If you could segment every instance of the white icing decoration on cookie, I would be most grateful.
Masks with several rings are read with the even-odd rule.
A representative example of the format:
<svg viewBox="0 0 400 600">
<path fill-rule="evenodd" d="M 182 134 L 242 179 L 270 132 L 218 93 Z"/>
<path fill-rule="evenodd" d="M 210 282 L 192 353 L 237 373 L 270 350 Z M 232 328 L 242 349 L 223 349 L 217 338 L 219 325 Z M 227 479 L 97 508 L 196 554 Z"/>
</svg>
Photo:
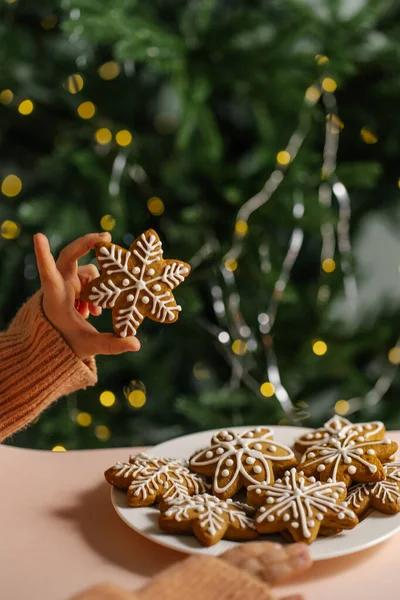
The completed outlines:
<svg viewBox="0 0 400 600">
<path fill-rule="evenodd" d="M 316 456 L 316 458 L 309 460 L 307 455 L 304 456 L 301 462 L 308 467 L 315 465 L 318 472 L 325 470 L 325 466 L 334 463 L 332 474 L 333 481 L 336 481 L 339 467 L 342 463 L 348 464 L 355 463 L 355 466 L 363 465 L 373 474 L 377 472 L 378 468 L 375 464 L 371 464 L 364 456 L 364 449 L 368 456 L 368 447 L 390 443 L 391 442 L 386 440 L 368 441 L 362 436 L 358 436 L 356 431 L 349 430 L 343 436 L 333 437 L 326 445 L 314 445 L 312 449 Z M 347 470 L 349 474 L 354 474 L 353 470 L 349 467 Z M 361 455 L 359 450 L 362 450 Z"/>
<path fill-rule="evenodd" d="M 366 455 L 371 455 L 369 456 L 375 455 L 375 451 L 372 449 L 368 449 L 366 453 L 368 454 Z"/>
<path fill-rule="evenodd" d="M 260 510 L 256 517 L 258 524 L 269 520 L 269 516 L 273 515 L 278 519 L 282 517 L 285 522 L 291 521 L 289 526 L 296 529 L 300 527 L 303 538 L 309 538 L 312 534 L 310 529 L 316 525 L 313 517 L 322 522 L 326 516 L 328 523 L 336 516 L 342 520 L 346 517 L 353 520 L 355 516 L 353 511 L 339 504 L 337 500 L 333 497 L 333 493 L 343 494 L 346 488 L 343 483 L 329 482 L 331 483 L 312 482 L 307 478 L 298 474 L 295 468 L 291 468 L 289 475 L 285 475 L 282 483 L 264 484 L 259 486 L 266 498 L 267 506 L 263 506 L 264 510 Z M 271 496 L 274 500 L 274 504 L 269 505 L 268 500 Z M 249 491 L 253 490 L 256 486 L 250 486 Z"/>
<path fill-rule="evenodd" d="M 230 432 L 223 430 L 214 435 L 209 448 L 201 451 L 190 459 L 190 465 L 193 470 L 200 467 L 215 465 L 215 469 L 213 489 L 215 493 L 219 494 L 227 491 L 239 475 L 249 484 L 254 484 L 258 483 L 257 479 L 245 469 L 246 465 L 253 465 L 257 460 L 259 464 L 252 468 L 254 474 L 264 473 L 263 478 L 268 482 L 272 480 L 271 462 L 277 461 L 281 462 L 294 460 L 294 454 L 291 449 L 277 442 L 273 445 L 266 445 L 272 440 L 272 432 L 268 428 L 264 428 L 256 436 L 251 437 L 248 430 L 242 433 Z M 229 479 L 222 484 L 219 480 L 220 476 L 224 477 L 223 472 L 228 460 L 235 459 L 235 468 L 231 470 Z M 208 458 L 206 451 L 212 451 L 215 456 Z M 250 430 L 254 434 L 256 430 Z"/>
<path fill-rule="evenodd" d="M 119 248 L 113 244 L 101 247 L 98 254 L 98 259 L 100 266 L 108 278 L 92 288 L 90 298 L 91 302 L 96 306 L 113 308 L 122 291 L 132 290 L 131 300 L 126 299 L 129 305 L 118 309 L 114 322 L 120 336 L 135 335 L 145 315 L 141 313 L 137 305 L 144 290 L 151 303 L 151 315 L 160 322 L 170 321 L 174 320 L 181 309 L 176 303 L 171 290 L 184 280 L 187 269 L 184 264 L 178 261 L 165 265 L 163 270 L 158 276 L 145 280 L 146 269 L 149 265 L 162 260 L 162 243 L 153 235 L 147 236 L 144 232 L 137 241 L 132 253 Z M 121 274 L 125 276 L 121 283 L 122 287 L 118 287 L 111 278 L 115 274 Z M 162 287 L 156 282 L 160 280 L 168 286 L 167 290 L 158 295 Z M 140 266 L 130 267 L 130 260 L 139 261 Z M 151 271 L 155 274 L 154 269 L 150 268 L 147 273 Z M 185 275 L 182 269 L 186 269 Z"/>
<path fill-rule="evenodd" d="M 143 296 L 142 299 L 143 304 L 148 304 L 150 300 L 151 299 L 147 296 Z"/>
<path fill-rule="evenodd" d="M 233 460 L 231 459 L 227 459 L 226 461 L 226 465 L 229 467 L 233 466 Z"/>
<path fill-rule="evenodd" d="M 134 296 L 131 294 L 130 293 L 127 297 L 127 301 L 130 302 L 132 302 L 134 300 Z"/>
<path fill-rule="evenodd" d="M 354 474 L 356 473 L 357 469 L 354 465 L 350 465 L 347 470 L 349 474 L 353 475 Z"/>
<path fill-rule="evenodd" d="M 346 500 L 348 504 L 356 509 L 360 508 L 366 496 L 373 496 L 382 502 L 382 504 L 391 503 L 396 503 L 396 505 L 400 505 L 400 462 L 384 464 L 384 471 L 386 476 L 385 480 L 379 482 L 365 483 L 360 483 L 350 488 Z"/>
<path fill-rule="evenodd" d="M 164 514 L 168 517 L 172 517 L 179 522 L 185 520 L 193 520 L 193 511 L 198 519 L 200 526 L 208 535 L 213 536 L 222 531 L 226 524 L 226 517 L 228 517 L 228 523 L 233 525 L 241 529 L 255 529 L 254 520 L 247 514 L 255 512 L 249 506 L 234 502 L 228 503 L 208 494 L 196 495 L 166 502 L 168 507 Z"/>
<path fill-rule="evenodd" d="M 150 268 L 146 273 L 146 275 L 151 277 L 155 274 L 155 270 L 152 268 Z"/>
<path fill-rule="evenodd" d="M 228 477 L 230 473 L 231 472 L 227 469 L 223 469 L 225 470 L 222 470 L 221 475 L 224 477 Z"/>
<path fill-rule="evenodd" d="M 213 452 L 211 451 L 207 451 L 206 453 L 206 457 L 208 458 L 212 458 L 213 454 Z"/>
<path fill-rule="evenodd" d="M 346 418 L 334 415 L 330 420 L 326 422 L 322 428 L 311 433 L 304 434 L 295 440 L 295 443 L 299 446 L 303 448 L 303 452 L 314 443 L 317 438 L 322 443 L 327 443 L 332 436 L 345 434 L 351 431 L 356 431 L 362 434 L 366 439 L 370 439 L 383 431 L 385 426 L 382 422 L 377 421 L 369 423 L 361 423 L 354 425 Z M 317 432 L 319 436 L 315 436 Z"/>
</svg>

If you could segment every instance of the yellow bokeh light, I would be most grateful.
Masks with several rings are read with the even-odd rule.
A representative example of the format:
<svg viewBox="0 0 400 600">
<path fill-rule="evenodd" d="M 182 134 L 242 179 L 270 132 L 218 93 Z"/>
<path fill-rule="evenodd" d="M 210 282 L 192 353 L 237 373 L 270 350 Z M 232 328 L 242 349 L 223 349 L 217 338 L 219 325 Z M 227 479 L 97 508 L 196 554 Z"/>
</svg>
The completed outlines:
<svg viewBox="0 0 400 600">
<path fill-rule="evenodd" d="M 315 57 L 317 64 L 321 66 L 326 64 L 329 63 L 329 58 L 325 55 L 317 54 Z"/>
<path fill-rule="evenodd" d="M 389 350 L 388 354 L 388 358 L 391 363 L 395 365 L 400 365 L 400 347 L 394 347 Z"/>
<path fill-rule="evenodd" d="M 335 411 L 337 414 L 342 416 L 347 414 L 350 408 L 350 404 L 348 401 L 344 400 L 340 400 L 336 402 L 335 407 Z"/>
<path fill-rule="evenodd" d="M 20 228 L 18 224 L 13 221 L 9 220 L 5 220 L 2 224 L 0 228 L 0 235 L 5 239 L 14 239 L 18 237 L 20 233 Z"/>
<path fill-rule="evenodd" d="M 163 201 L 158 197 L 151 197 L 147 202 L 147 206 L 150 213 L 155 216 L 159 216 L 163 213 L 165 209 Z"/>
<path fill-rule="evenodd" d="M 90 119 L 95 115 L 96 109 L 95 105 L 90 101 L 85 101 L 80 104 L 77 109 L 78 115 L 83 119 Z"/>
<path fill-rule="evenodd" d="M 224 264 L 225 267 L 228 271 L 233 272 L 237 270 L 238 264 L 236 260 L 234 259 L 227 259 Z"/>
<path fill-rule="evenodd" d="M 232 342 L 232 352 L 238 356 L 242 356 L 245 355 L 248 349 L 247 343 L 242 340 L 238 339 Z"/>
<path fill-rule="evenodd" d="M 68 91 L 69 93 L 74 94 L 75 94 L 81 91 L 84 85 L 84 81 L 82 76 L 80 74 L 76 73 L 67 78 L 64 84 L 64 86 Z"/>
<path fill-rule="evenodd" d="M 313 343 L 312 348 L 313 352 L 318 356 L 322 356 L 326 353 L 328 348 L 326 343 L 321 340 L 318 340 Z"/>
<path fill-rule="evenodd" d="M 335 80 L 331 78 L 328 77 L 323 79 L 321 84 L 322 88 L 325 92 L 334 92 L 337 88 L 337 84 Z"/>
<path fill-rule="evenodd" d="M 248 230 L 248 225 L 246 221 L 242 220 L 238 220 L 235 225 L 235 230 L 236 234 L 240 236 L 244 236 L 247 234 Z"/>
<path fill-rule="evenodd" d="M 111 391 L 106 390 L 102 392 L 99 399 L 102 406 L 106 407 L 110 407 L 114 405 L 116 400 L 115 394 Z"/>
<path fill-rule="evenodd" d="M 44 17 L 43 17 L 41 21 L 40 22 L 42 28 L 48 30 L 52 29 L 57 26 L 58 21 L 57 17 L 54 15 L 49 15 Z"/>
<path fill-rule="evenodd" d="M 92 417 L 89 413 L 85 412 L 81 412 L 77 414 L 76 420 L 77 424 L 83 427 L 89 427 L 92 422 Z"/>
<path fill-rule="evenodd" d="M 322 265 L 321 264 L 323 271 L 325 271 L 326 273 L 330 273 L 334 271 L 336 267 L 336 264 L 334 260 L 330 258 L 326 258 L 328 259 L 323 260 Z"/>
<path fill-rule="evenodd" d="M 30 99 L 26 99 L 21 102 L 18 107 L 18 110 L 20 114 L 25 116 L 31 114 L 34 108 L 34 104 L 33 103 Z"/>
<path fill-rule="evenodd" d="M 115 78 L 119 75 L 120 71 L 120 66 L 117 62 L 113 61 L 110 61 L 105 63 L 99 67 L 98 72 L 99 76 L 104 80 L 111 80 Z"/>
<path fill-rule="evenodd" d="M 273 396 L 275 392 L 275 388 L 273 384 L 267 381 L 260 386 L 260 390 L 261 394 L 265 397 L 271 397 Z"/>
<path fill-rule="evenodd" d="M 305 95 L 306 100 L 311 103 L 316 103 L 319 99 L 321 94 L 319 89 L 313 86 L 311 86 L 306 90 Z"/>
<path fill-rule="evenodd" d="M 277 153 L 276 160 L 279 165 L 283 165 L 284 166 L 289 164 L 291 159 L 290 153 L 288 151 L 284 150 Z"/>
<path fill-rule="evenodd" d="M 141 390 L 134 390 L 130 394 L 129 393 L 128 400 L 131 406 L 135 408 L 139 408 L 143 407 L 146 402 L 146 394 Z"/>
<path fill-rule="evenodd" d="M 102 217 L 100 223 L 102 229 L 106 231 L 110 231 L 113 230 L 116 224 L 116 220 L 115 219 L 112 215 L 108 214 Z"/>
<path fill-rule="evenodd" d="M 128 146 L 132 141 L 132 137 L 131 133 L 127 130 L 121 130 L 117 132 L 116 137 L 116 141 L 119 146 L 124 147 Z"/>
<path fill-rule="evenodd" d="M 5 196 L 10 197 L 15 197 L 21 192 L 22 188 L 22 182 L 20 178 L 14 174 L 9 174 L 3 179 L 1 186 L 1 191 Z"/>
<path fill-rule="evenodd" d="M 400 187 L 400 178 L 399 178 L 397 183 L 398 187 L 399 189 Z"/>
<path fill-rule="evenodd" d="M 101 441 L 107 441 L 110 439 L 111 435 L 110 429 L 107 426 L 103 425 L 97 425 L 95 428 L 95 436 Z"/>
<path fill-rule="evenodd" d="M 112 139 L 112 135 L 111 131 L 107 128 L 101 128 L 96 130 L 95 135 L 96 142 L 102 145 L 108 144 L 110 143 Z"/>
<path fill-rule="evenodd" d="M 372 131 L 365 127 L 363 127 L 360 132 L 361 137 L 363 141 L 367 144 L 373 144 L 377 143 L 378 139 L 378 138 Z"/>
<path fill-rule="evenodd" d="M 66 448 L 62 445 L 56 445 L 52 448 L 52 452 L 66 452 Z"/>
<path fill-rule="evenodd" d="M 7 105 L 11 103 L 13 99 L 13 93 L 10 89 L 6 89 L 0 92 L 0 103 Z"/>
</svg>

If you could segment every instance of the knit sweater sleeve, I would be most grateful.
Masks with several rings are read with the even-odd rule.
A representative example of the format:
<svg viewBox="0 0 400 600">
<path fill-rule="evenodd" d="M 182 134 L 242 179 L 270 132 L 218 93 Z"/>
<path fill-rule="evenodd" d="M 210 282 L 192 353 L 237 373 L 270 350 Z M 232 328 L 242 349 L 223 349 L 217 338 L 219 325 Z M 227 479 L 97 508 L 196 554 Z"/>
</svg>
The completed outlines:
<svg viewBox="0 0 400 600">
<path fill-rule="evenodd" d="M 99 584 L 74 596 L 71 600 L 210 600 L 242 600 L 246 599 L 271 600 L 275 598 L 269 586 L 252 576 L 220 559 L 209 556 L 192 556 L 165 570 L 139 591 L 132 592 L 111 584 Z"/>
<path fill-rule="evenodd" d="M 96 367 L 94 357 L 84 361 L 79 359 L 59 333 L 46 318 L 42 306 L 42 293 L 38 292 L 20 309 L 7 331 L 0 334 L 0 441 L 19 430 L 34 419 L 55 400 L 64 395 L 96 383 L 97 379 Z"/>
</svg>

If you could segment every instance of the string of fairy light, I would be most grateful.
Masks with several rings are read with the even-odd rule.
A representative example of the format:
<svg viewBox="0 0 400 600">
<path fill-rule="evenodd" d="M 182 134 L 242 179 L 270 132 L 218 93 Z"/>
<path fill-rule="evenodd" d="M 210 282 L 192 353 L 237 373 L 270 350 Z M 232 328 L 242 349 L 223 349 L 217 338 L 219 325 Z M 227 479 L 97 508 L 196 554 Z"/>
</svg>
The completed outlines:
<svg viewBox="0 0 400 600">
<path fill-rule="evenodd" d="M 257 349 L 257 337 L 245 321 L 240 310 L 240 296 L 236 287 L 235 275 L 249 229 L 249 220 L 252 214 L 267 202 L 282 183 L 308 132 L 310 125 L 309 107 L 315 106 L 322 96 L 327 122 L 324 154 L 318 200 L 321 206 L 330 205 L 333 193 L 339 204 L 339 218 L 336 232 L 339 258 L 344 280 L 345 293 L 353 298 L 356 288 L 350 260 L 351 250 L 349 234 L 350 202 L 346 188 L 337 178 L 335 169 L 339 134 L 344 125 L 338 116 L 335 95 L 337 84 L 333 77 L 323 76 L 306 90 L 298 125 L 285 148 L 276 154 L 276 167 L 260 192 L 243 204 L 236 217 L 232 244 L 221 266 L 222 279 L 227 290 L 227 303 L 222 287 L 215 281 L 212 287 L 213 303 L 218 325 L 209 328 L 221 345 L 232 367 L 231 386 L 238 386 L 241 381 L 262 398 L 276 397 L 287 416 L 293 417 L 294 407 L 282 383 L 271 334 L 277 312 L 303 241 L 301 222 L 305 208 L 299 195 L 294 199 L 293 216 L 296 221 L 278 279 L 275 283 L 269 304 L 258 316 L 258 329 L 265 352 L 265 368 L 268 378 L 260 383 L 245 368 L 244 361 L 246 354 Z M 79 118 L 92 125 L 92 138 L 95 145 L 108 151 L 116 151 L 109 184 L 109 197 L 118 196 L 122 176 L 126 168 L 132 178 L 139 181 L 146 177 L 141 165 L 127 165 L 127 151 L 134 142 L 134 135 L 127 129 L 112 129 L 99 113 L 98 108 L 90 99 L 84 98 L 85 76 L 79 71 L 67 77 L 63 84 L 66 93 L 77 98 L 75 109 Z M 388 367 L 365 398 L 370 405 L 377 404 L 393 382 L 400 362 L 400 339 L 388 352 Z M 7 88 L 0 91 L 0 105 L 17 111 L 21 118 L 33 118 L 40 104 L 39 100 L 27 97 L 21 92 Z M 330 222 L 321 226 L 322 245 L 321 258 L 321 270 L 328 275 L 337 269 L 335 258 L 335 233 Z M 88 412 L 75 410 L 72 416 L 78 427 L 92 428 L 98 440 L 105 442 L 112 436 L 109 427 L 99 422 Z M 17 172 L 2 173 L 0 193 L 7 198 L 15 198 L 24 193 L 23 175 Z M 141 381 L 131 381 L 124 389 L 124 396 L 132 408 L 139 409 L 146 404 L 146 389 Z M 98 76 L 105 82 L 111 81 L 120 75 L 123 65 L 114 60 L 98 66 Z M 6 218 L 0 225 L 0 236 L 5 240 L 15 240 L 20 236 L 22 228 L 20 223 Z M 99 403 L 106 411 L 118 408 L 119 398 L 114 391 L 104 389 L 99 396 Z M 360 398 L 336 401 L 335 407 L 336 413 L 344 415 L 359 409 Z M 154 217 L 160 217 L 165 211 L 164 201 L 155 195 L 147 199 L 147 209 Z M 311 350 L 319 358 L 328 352 L 328 344 L 320 338 L 311 342 Z M 365 144 L 378 144 L 378 136 L 365 125 L 359 133 Z M 116 217 L 112 214 L 104 214 L 100 220 L 101 229 L 112 232 L 116 225 Z M 213 244 L 212 240 L 193 258 L 196 267 L 212 252 Z M 269 269 L 268 246 L 264 244 L 260 248 L 260 267 L 265 272 Z M 42 17 L 41 26 L 44 30 L 50 30 L 57 26 L 59 20 L 53 15 Z M 194 377 L 207 380 L 207 369 L 199 362 L 193 369 Z M 328 285 L 322 284 L 317 299 L 323 302 L 329 298 Z M 317 55 L 316 60 L 319 66 L 327 66 L 330 60 L 324 55 Z M 229 313 L 232 322 L 228 327 L 223 327 L 224 320 Z M 66 451 L 65 445 L 57 444 L 53 451 Z M 13 4 L 17 0 L 5 0 L 7 4 Z M 160 132 L 163 127 L 160 119 Z M 400 189 L 400 177 L 397 184 Z"/>
</svg>

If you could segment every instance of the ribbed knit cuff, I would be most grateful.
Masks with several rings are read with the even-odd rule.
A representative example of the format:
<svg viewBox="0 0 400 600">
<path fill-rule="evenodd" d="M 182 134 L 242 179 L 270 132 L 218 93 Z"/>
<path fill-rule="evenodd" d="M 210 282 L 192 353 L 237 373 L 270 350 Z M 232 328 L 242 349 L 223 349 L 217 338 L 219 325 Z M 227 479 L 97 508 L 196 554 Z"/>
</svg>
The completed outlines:
<svg viewBox="0 0 400 600">
<path fill-rule="evenodd" d="M 149 584 L 137 593 L 138 600 L 181 600 L 185 599 L 196 600 L 242 600 L 246 599 L 271 600 L 270 590 L 262 582 L 220 559 L 206 556 L 193 556 L 168 569 L 159 575 Z"/>
<path fill-rule="evenodd" d="M 97 380 L 95 360 L 91 358 L 83 362 L 78 358 L 59 333 L 46 318 L 42 306 L 42 293 L 38 292 L 19 311 L 7 331 L 0 334 L 0 440 L 7 437 L 32 421 L 55 400 L 74 391 L 95 384 Z"/>
</svg>

